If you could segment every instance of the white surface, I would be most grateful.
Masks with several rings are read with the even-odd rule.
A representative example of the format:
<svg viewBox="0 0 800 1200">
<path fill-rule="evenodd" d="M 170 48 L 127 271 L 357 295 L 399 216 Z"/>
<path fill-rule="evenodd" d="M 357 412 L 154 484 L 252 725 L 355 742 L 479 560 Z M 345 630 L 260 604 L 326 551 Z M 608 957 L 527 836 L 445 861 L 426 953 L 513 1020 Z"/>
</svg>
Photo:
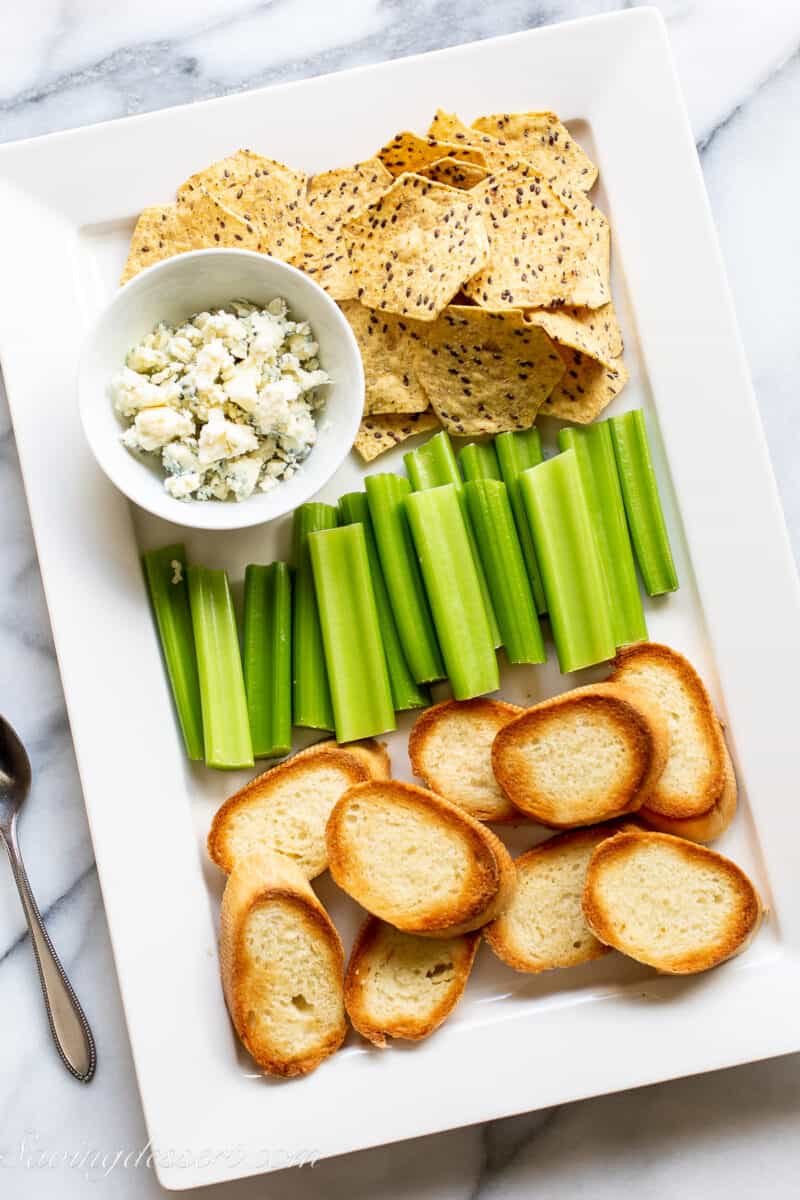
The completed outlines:
<svg viewBox="0 0 800 1200">
<path fill-rule="evenodd" d="M 82 424 L 97 462 L 122 493 L 152 514 L 179 525 L 208 530 L 232 530 L 262 524 L 291 511 L 314 495 L 332 476 L 349 452 L 360 422 L 363 405 L 363 370 L 356 340 L 340 309 L 316 283 L 297 269 L 275 259 L 247 251 L 211 249 L 177 256 L 152 266 L 111 297 L 86 337 L 78 371 L 78 394 Z M 196 313 L 226 306 L 233 300 L 242 297 L 264 307 L 277 296 L 287 301 L 292 318 L 309 322 L 320 348 L 320 360 L 332 381 L 324 390 L 324 406 L 316 413 L 317 441 L 293 477 L 266 494 L 256 494 L 241 503 L 174 499 L 164 491 L 163 472 L 134 456 L 120 443 L 121 423 L 113 409 L 108 385 L 124 363 L 127 352 L 161 321 L 177 326 Z"/>
<path fill-rule="evenodd" d="M 114 987 L 95 910 L 96 891 L 84 871 L 89 858 L 59 704 L 40 597 L 32 575 L 20 491 L 6 457 L 2 473 L 5 559 L 13 588 L 2 609 L 2 642 L 14 681 L 5 706 L 30 741 L 38 771 L 37 802 L 22 831 L 45 904 L 62 897 L 52 923 L 66 959 L 75 960 L 76 980 L 95 1002 L 95 1026 L 106 1025 L 106 1050 L 98 1080 L 91 1091 L 75 1093 L 51 1060 L 43 1023 L 38 1038 L 29 1018 L 37 1003 L 35 975 L 24 944 L 4 959 L 0 980 L 8 1025 L 27 1034 L 2 1044 L 6 1104 L 2 1148 L 12 1195 L 85 1194 L 84 1174 L 94 1179 L 103 1195 L 149 1195 L 146 1155 L 136 1159 L 143 1141 L 121 1028 L 109 1041 L 108 1023 L 114 1012 Z M 618 1195 L 620 1187 L 643 1187 L 649 1195 L 695 1194 L 749 1196 L 761 1189 L 768 1166 L 770 1196 L 796 1194 L 797 1060 L 786 1060 L 666 1086 L 356 1156 L 292 1175 L 228 1188 L 226 1196 L 403 1195 L 529 1194 L 538 1185 L 557 1197 Z M 765 177 L 785 196 L 794 190 L 798 150 L 786 118 L 796 100 L 796 68 L 778 69 L 797 41 L 793 6 L 729 6 L 681 4 L 671 25 L 684 79 L 689 83 L 696 136 L 705 143 L 718 121 L 738 106 L 742 110 L 712 137 L 703 157 L 726 248 L 786 503 L 797 530 L 796 431 L 792 374 L 798 351 L 790 332 L 792 304 L 790 261 L 798 253 L 795 226 L 783 228 L 782 255 L 761 254 L 756 216 L 763 206 Z M 236 40 L 249 46 L 252 29 L 228 15 L 221 34 L 208 34 L 206 55 L 194 77 L 180 70 L 194 42 L 168 40 L 196 20 L 159 6 L 159 22 L 167 41 L 113 55 L 86 72 L 68 73 L 105 53 L 103 19 L 87 5 L 87 26 L 73 12 L 55 53 L 37 64 L 32 53 L 26 58 L 42 87 L 7 104 L 7 128 L 41 129 L 43 120 L 58 123 L 119 111 L 117 100 L 139 107 L 245 79 L 252 59 L 235 55 Z M 382 40 L 365 35 L 367 11 L 350 4 L 322 62 L 350 61 L 485 31 L 511 29 L 525 17 L 510 3 L 485 10 L 461 5 L 462 23 L 447 25 L 446 5 L 420 5 L 372 14 Z M 290 63 L 296 44 L 281 40 L 279 25 L 276 37 L 261 38 L 259 50 L 271 62 L 283 52 L 291 71 L 309 71 L 308 62 Z M 21 926 L 10 889 L 0 894 L 0 918 L 7 917 L 6 946 L 18 936 Z M 715 436 L 716 455 L 726 453 L 724 425 Z M 273 16 L 266 11 L 255 20 L 267 31 Z M 266 1132 L 265 1139 L 279 1161 L 282 1150 Z M 65 61 L 79 43 L 84 59 Z M 757 163 L 758 172 L 742 172 L 743 161 Z M 207 21 L 208 4 L 198 12 L 197 24 Z M 558 8 L 564 16 L 578 11 L 578 5 Z M 15 55 L 14 68 L 22 71 L 24 55 Z M 332 47 L 349 42 L 339 57 Z"/>
</svg>

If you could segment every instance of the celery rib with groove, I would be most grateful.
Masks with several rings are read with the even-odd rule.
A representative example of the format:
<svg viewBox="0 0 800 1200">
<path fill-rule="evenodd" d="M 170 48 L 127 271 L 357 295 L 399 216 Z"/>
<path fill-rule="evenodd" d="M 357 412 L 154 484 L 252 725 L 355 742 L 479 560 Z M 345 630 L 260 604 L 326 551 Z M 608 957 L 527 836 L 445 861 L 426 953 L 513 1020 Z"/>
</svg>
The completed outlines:
<svg viewBox="0 0 800 1200">
<path fill-rule="evenodd" d="M 378 554 L 371 522 L 367 497 L 364 492 L 353 492 L 341 496 L 338 503 L 339 521 L 341 526 L 362 524 L 379 623 L 383 641 L 394 709 L 398 711 L 403 711 L 426 707 L 431 703 L 429 689 L 416 683 L 408 666 L 396 625 Z"/>
<path fill-rule="evenodd" d="M 383 574 L 402 647 L 412 675 L 416 683 L 428 683 L 444 678 L 445 671 L 404 506 L 404 500 L 412 487 L 406 478 L 389 473 L 379 473 L 367 477 L 365 482 L 369 511 Z"/>
<path fill-rule="evenodd" d="M 323 648 L 318 610 L 308 546 L 308 537 L 313 532 L 336 527 L 338 518 L 335 507 L 319 502 L 309 502 L 298 507 L 294 512 L 293 525 L 293 560 L 295 568 L 293 605 L 293 676 L 292 699 L 295 725 L 330 731 L 334 730 L 334 718 Z"/>
<path fill-rule="evenodd" d="M 568 450 L 520 474 L 520 487 L 534 538 L 537 557 L 541 567 L 549 617 L 562 674 L 608 660 L 614 656 L 616 649 L 605 578 L 587 500 L 584 491 L 575 451 Z"/>
<path fill-rule="evenodd" d="M 370 571 L 363 524 L 352 524 L 310 534 L 308 540 L 335 720 L 336 737 L 339 742 L 349 742 L 395 729 L 394 709 Z"/>
<path fill-rule="evenodd" d="M 503 480 L 496 451 L 492 442 L 475 442 L 466 444 L 458 453 L 458 461 L 465 480 L 469 482 L 481 479 Z"/>
<path fill-rule="evenodd" d="M 543 461 L 540 436 L 535 426 L 525 431 L 500 433 L 494 437 L 494 445 L 500 467 L 502 478 L 506 484 L 528 573 L 530 579 L 538 614 L 546 613 L 547 607 L 541 572 L 527 513 L 520 489 L 519 478 L 523 471 L 539 464 Z"/>
<path fill-rule="evenodd" d="M 204 757 L 202 714 L 197 662 L 186 576 L 186 552 L 183 544 L 172 544 L 162 548 L 145 552 L 142 561 L 174 703 L 187 754 L 190 760 L 201 761 Z"/>
<path fill-rule="evenodd" d="M 292 747 L 292 708 L 291 576 L 289 566 L 281 561 L 267 565 L 250 564 L 246 567 L 244 594 L 243 668 L 254 758 L 273 757 L 288 754 Z"/>
<path fill-rule="evenodd" d="M 648 639 L 648 633 L 636 571 L 610 428 L 606 421 L 582 428 L 564 427 L 559 431 L 559 445 L 562 450 L 574 449 L 594 527 L 609 592 L 611 615 L 616 645 L 620 646 Z"/>
<path fill-rule="evenodd" d="M 411 484 L 415 492 L 452 483 L 456 488 L 465 523 L 466 530 L 495 647 L 501 646 L 501 635 L 490 592 L 467 511 L 463 490 L 463 480 L 449 435 L 446 430 L 442 430 L 416 449 L 404 455 L 404 461 Z"/>
<path fill-rule="evenodd" d="M 225 571 L 192 565 L 188 567 L 187 578 L 194 636 L 196 648 L 202 712 L 206 764 L 210 767 L 228 769 L 253 766 L 253 755 L 238 634 L 228 579 Z"/>
<path fill-rule="evenodd" d="M 490 587 L 507 657 L 511 663 L 539 663 L 545 661 L 546 655 L 533 595 L 515 525 L 506 486 L 501 480 L 480 478 L 466 482 L 465 493 L 469 515 Z"/>
<path fill-rule="evenodd" d="M 450 484 L 407 494 L 405 505 L 447 671 L 455 698 L 459 700 L 472 698 L 499 688 L 498 664 L 457 488 Z"/>
<path fill-rule="evenodd" d="M 637 409 L 608 420 L 610 427 L 625 507 L 637 560 L 646 591 L 651 597 L 676 590 L 679 585 L 650 452 L 648 437 L 642 409 Z"/>
</svg>

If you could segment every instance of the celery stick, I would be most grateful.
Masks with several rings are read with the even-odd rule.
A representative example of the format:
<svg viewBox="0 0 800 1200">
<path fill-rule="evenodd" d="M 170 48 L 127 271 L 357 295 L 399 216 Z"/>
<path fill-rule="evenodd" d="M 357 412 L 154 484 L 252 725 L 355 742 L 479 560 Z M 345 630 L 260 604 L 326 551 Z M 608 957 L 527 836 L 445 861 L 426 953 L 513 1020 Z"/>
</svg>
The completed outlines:
<svg viewBox="0 0 800 1200">
<path fill-rule="evenodd" d="M 518 478 L 522 471 L 543 462 L 539 432 L 534 426 L 526 431 L 501 433 L 495 436 L 494 444 L 504 482 L 506 483 L 521 545 L 533 591 L 538 614 L 546 612 L 546 600 L 538 561 L 525 505 L 523 501 Z"/>
<path fill-rule="evenodd" d="M 295 725 L 330 731 L 334 729 L 334 719 L 323 649 L 318 609 L 307 542 L 310 532 L 336 527 L 337 513 L 335 507 L 319 502 L 309 502 L 295 509 L 293 521 L 293 558 L 295 569 L 293 609 L 293 712 Z"/>
<path fill-rule="evenodd" d="M 253 750 L 255 758 L 280 756 L 289 753 L 292 747 L 292 722 L 291 701 L 292 683 L 291 588 L 290 569 L 286 563 L 276 562 L 267 566 L 251 564 L 245 570 L 243 654 L 244 677 Z"/>
<path fill-rule="evenodd" d="M 442 430 L 415 450 L 404 455 L 404 462 L 414 491 L 451 484 L 456 487 L 483 599 L 485 605 L 495 647 L 501 645 L 501 635 L 490 592 L 467 511 L 463 490 L 463 481 L 449 435 L 446 430 Z"/>
<path fill-rule="evenodd" d="M 186 578 L 186 553 L 183 544 L 175 544 L 143 553 L 142 560 L 174 702 L 188 758 L 199 762 L 204 756 L 202 716 L 196 654 Z"/>
<path fill-rule="evenodd" d="M 229 585 L 225 571 L 190 565 L 187 573 L 190 604 L 197 655 L 205 748 L 205 761 L 208 766 L 223 769 L 253 766 L 253 756 L 238 634 Z"/>
<path fill-rule="evenodd" d="M 450 484 L 406 495 L 405 505 L 442 651 L 455 699 L 467 699 L 499 688 L 499 671 L 489 624 L 456 487 Z"/>
<path fill-rule="evenodd" d="M 626 512 L 639 567 L 647 593 L 652 597 L 676 590 L 679 585 L 653 467 L 643 412 L 639 408 L 609 420 Z"/>
<path fill-rule="evenodd" d="M 308 540 L 335 720 L 336 737 L 339 742 L 347 742 L 395 729 L 394 709 L 370 571 L 363 525 L 353 524 L 310 534 Z"/>
<path fill-rule="evenodd" d="M 471 481 L 481 479 L 501 480 L 502 476 L 496 451 L 491 442 L 478 442 L 465 445 L 459 453 L 458 459 L 465 481 Z"/>
<path fill-rule="evenodd" d="M 371 522 L 366 494 L 361 491 L 340 496 L 338 505 L 340 525 L 362 524 L 379 622 L 389 675 L 394 710 L 402 711 L 425 707 L 431 703 L 429 690 L 415 682 L 407 663 L 398 632 L 380 562 Z"/>
<path fill-rule="evenodd" d="M 567 450 L 546 462 L 523 471 L 520 477 L 520 487 L 534 538 L 537 556 L 541 569 L 548 611 L 562 674 L 613 658 L 616 649 L 605 578 L 575 451 Z"/>
<path fill-rule="evenodd" d="M 574 449 L 592 519 L 609 591 L 612 625 L 617 646 L 647 639 L 648 635 L 617 469 L 611 432 L 607 421 L 583 428 L 563 427 L 559 433 L 559 444 L 562 450 Z"/>
<path fill-rule="evenodd" d="M 546 656 L 532 591 L 520 545 L 505 484 L 498 480 L 482 478 L 470 481 L 464 486 L 468 511 L 491 590 L 507 657 L 511 663 L 537 663 L 545 661 Z"/>
<path fill-rule="evenodd" d="M 368 476 L 365 481 L 369 510 L 383 574 L 404 653 L 412 675 L 417 683 L 427 683 L 443 678 L 445 672 L 409 528 L 403 501 L 410 490 L 409 481 L 405 477 L 384 473 Z"/>
</svg>

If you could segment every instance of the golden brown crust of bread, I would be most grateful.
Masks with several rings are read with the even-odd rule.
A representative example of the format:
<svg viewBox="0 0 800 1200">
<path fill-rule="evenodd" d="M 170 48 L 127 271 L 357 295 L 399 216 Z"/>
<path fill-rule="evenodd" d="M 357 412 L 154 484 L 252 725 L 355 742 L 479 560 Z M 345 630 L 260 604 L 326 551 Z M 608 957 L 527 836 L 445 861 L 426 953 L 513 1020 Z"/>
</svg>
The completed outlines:
<svg viewBox="0 0 800 1200">
<path fill-rule="evenodd" d="M 702 843 L 712 842 L 722 835 L 732 822 L 737 810 L 737 786 L 734 769 L 726 746 L 723 745 L 725 764 L 725 783 L 720 798 L 710 810 L 697 816 L 682 819 L 670 818 L 649 809 L 646 804 L 639 810 L 638 816 L 645 825 L 653 830 Z"/>
<path fill-rule="evenodd" d="M 292 760 L 308 755 L 320 749 L 331 749 L 343 751 L 359 759 L 367 769 L 372 779 L 391 778 L 391 760 L 385 743 L 369 738 L 347 743 L 339 744 L 335 738 L 328 738 L 313 744 L 298 751 L 292 756 Z"/>
<path fill-rule="evenodd" d="M 408 752 L 413 773 L 421 779 L 428 788 L 459 806 L 478 819 L 495 823 L 518 823 L 522 815 L 506 797 L 501 805 L 479 809 L 472 806 L 468 807 L 460 801 L 440 772 L 431 768 L 425 757 L 428 742 L 439 726 L 457 712 L 496 721 L 498 730 L 524 712 L 524 708 L 504 701 L 484 698 L 462 701 L 449 699 L 425 709 L 417 719 L 409 735 Z"/>
<path fill-rule="evenodd" d="M 426 1038 L 436 1030 L 452 1012 L 464 992 L 480 942 L 480 930 L 459 935 L 463 943 L 463 951 L 457 963 L 455 981 L 444 991 L 437 1005 L 430 1009 L 424 1021 L 410 1015 L 390 1022 L 377 1022 L 372 1016 L 364 998 L 363 972 L 368 968 L 370 957 L 375 951 L 387 923 L 369 915 L 359 930 L 352 949 L 345 977 L 345 1007 L 353 1027 L 375 1046 L 385 1047 L 389 1038 L 417 1041 Z"/>
<path fill-rule="evenodd" d="M 496 778 L 513 805 L 526 815 L 551 828 L 564 829 L 600 823 L 638 810 L 652 791 L 667 759 L 669 736 L 663 717 L 637 691 L 610 683 L 602 683 L 576 689 L 536 705 L 500 730 L 493 744 L 492 763 Z M 633 765 L 614 790 L 607 793 L 603 802 L 597 804 L 591 814 L 580 820 L 561 820 L 546 797 L 536 795 L 517 749 L 531 735 L 544 724 L 556 721 L 565 709 L 582 709 L 589 718 L 599 715 L 612 721 L 623 734 L 632 750 Z"/>
<path fill-rule="evenodd" d="M 344 954 L 340 938 L 328 915 L 300 870 L 292 861 L 278 854 L 251 854 L 238 862 L 228 878 L 221 904 L 219 953 L 222 986 L 229 1013 L 238 1037 L 255 1061 L 269 1074 L 286 1077 L 308 1074 L 338 1049 L 346 1035 L 346 1021 L 343 1014 L 341 1024 L 312 1054 L 287 1060 L 276 1056 L 271 1047 L 251 1037 L 246 1017 L 250 1002 L 244 976 L 242 940 L 246 920 L 252 910 L 271 900 L 290 905 L 300 912 L 310 937 L 322 939 L 330 951 L 335 975 L 331 985 L 343 988 Z"/>
<path fill-rule="evenodd" d="M 693 974 L 709 969 L 742 952 L 750 943 L 758 930 L 764 911 L 759 895 L 751 881 L 738 865 L 720 854 L 694 842 L 662 833 L 646 830 L 625 830 L 600 843 L 593 855 L 588 868 L 583 898 L 584 915 L 591 930 L 599 940 L 631 956 L 631 950 L 598 896 L 598 881 L 608 863 L 634 854 L 649 843 L 662 842 L 674 847 L 690 862 L 712 865 L 729 879 L 737 889 L 741 902 L 738 913 L 732 918 L 724 936 L 713 946 L 706 946 L 680 956 L 661 957 L 657 952 L 647 956 L 637 953 L 636 959 L 666 974 Z"/>
<path fill-rule="evenodd" d="M 336 883 L 367 910 L 401 930 L 426 936 L 453 936 L 479 928 L 501 912 L 510 900 L 515 882 L 513 862 L 504 844 L 485 826 L 457 806 L 428 790 L 397 780 L 371 781 L 352 786 L 339 800 L 328 818 L 326 834 L 330 872 Z M 470 846 L 473 859 L 471 876 L 466 880 L 459 900 L 442 906 L 420 918 L 408 918 L 379 902 L 372 910 L 375 900 L 369 893 L 369 880 L 359 872 L 355 874 L 342 838 L 341 829 L 350 805 L 353 801 L 407 806 L 433 813 L 441 824 L 457 830 Z"/>
<path fill-rule="evenodd" d="M 707 785 L 699 792 L 691 795 L 671 793 L 666 790 L 666 786 L 656 786 L 649 800 L 650 810 L 663 816 L 681 819 L 699 816 L 710 811 L 719 801 L 727 781 L 725 762 L 727 754 L 720 723 L 704 684 L 693 666 L 683 655 L 666 645 L 650 642 L 641 642 L 619 649 L 612 663 L 613 672 L 608 682 L 627 684 L 626 669 L 635 662 L 650 661 L 664 665 L 679 675 L 685 689 L 693 697 L 707 750 L 710 768 Z"/>
<path fill-rule="evenodd" d="M 320 747 L 315 746 L 282 762 L 257 776 L 223 803 L 214 816 L 207 840 L 207 850 L 212 861 L 228 874 L 236 863 L 227 843 L 227 834 L 230 818 L 240 809 L 259 802 L 263 796 L 268 794 L 273 781 L 293 775 L 300 777 L 315 763 L 336 762 L 344 772 L 348 774 L 353 785 L 369 778 L 369 770 L 360 759 L 346 751 L 326 743 Z"/>
</svg>

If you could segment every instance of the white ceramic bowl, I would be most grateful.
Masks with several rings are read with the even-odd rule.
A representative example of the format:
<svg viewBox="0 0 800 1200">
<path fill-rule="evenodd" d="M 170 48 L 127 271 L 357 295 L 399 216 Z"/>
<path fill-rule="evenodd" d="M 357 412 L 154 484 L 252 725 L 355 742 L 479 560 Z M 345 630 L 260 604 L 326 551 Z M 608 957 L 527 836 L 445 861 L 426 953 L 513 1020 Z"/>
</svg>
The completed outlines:
<svg viewBox="0 0 800 1200">
<path fill-rule="evenodd" d="M 360 353 L 351 328 L 335 303 L 320 287 L 300 271 L 271 257 L 243 250 L 211 249 L 182 254 L 154 265 L 127 283 L 106 307 L 86 340 L 80 361 L 78 387 L 81 419 L 93 455 L 110 480 L 130 499 L 148 511 L 174 523 L 195 528 L 227 530 L 260 524 L 287 513 L 316 494 L 338 469 L 350 449 L 359 426 L 363 405 L 364 383 Z M 320 363 L 333 380 L 325 389 L 325 403 L 318 415 L 318 441 L 293 478 L 267 493 L 258 493 L 243 501 L 176 500 L 164 490 L 159 458 L 151 455 L 153 465 L 128 451 L 119 440 L 126 426 L 115 413 L 109 391 L 110 379 L 123 367 L 127 352 L 162 320 L 174 325 L 201 311 L 224 306 L 234 299 L 246 299 L 262 306 L 277 296 L 285 299 L 294 318 L 308 320 L 320 347 Z"/>
</svg>

